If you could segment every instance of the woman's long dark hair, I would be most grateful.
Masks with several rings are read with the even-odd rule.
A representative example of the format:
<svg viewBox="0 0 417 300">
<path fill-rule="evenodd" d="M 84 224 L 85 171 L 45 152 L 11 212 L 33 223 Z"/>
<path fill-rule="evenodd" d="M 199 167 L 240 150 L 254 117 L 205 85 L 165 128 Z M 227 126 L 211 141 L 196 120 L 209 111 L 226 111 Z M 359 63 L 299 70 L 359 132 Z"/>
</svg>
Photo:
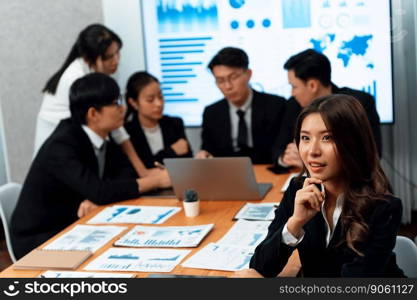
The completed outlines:
<svg viewBox="0 0 417 300">
<path fill-rule="evenodd" d="M 144 71 L 140 71 L 135 73 L 130 76 L 127 82 L 126 88 L 126 92 L 125 97 L 127 105 L 127 111 L 125 119 L 130 120 L 133 113 L 136 113 L 136 111 L 127 99 L 131 98 L 136 100 L 143 89 L 148 85 L 153 82 L 159 83 L 159 80 L 154 76 L 149 73 Z"/>
<path fill-rule="evenodd" d="M 80 57 L 82 57 L 90 63 L 94 63 L 99 56 L 103 56 L 114 40 L 119 46 L 119 50 L 122 46 L 122 42 L 118 35 L 101 24 L 93 24 L 88 26 L 83 30 L 80 33 L 77 39 L 64 63 L 61 67 L 47 82 L 42 92 L 47 92 L 51 94 L 55 94 L 60 79 L 63 73 L 74 60 Z"/>
<path fill-rule="evenodd" d="M 303 121 L 307 116 L 313 113 L 319 113 L 328 129 L 332 134 L 342 166 L 342 177 L 347 181 L 347 186 L 341 218 L 343 231 L 346 236 L 346 244 L 359 255 L 363 255 L 357 246 L 366 241 L 369 233 L 369 229 L 365 221 L 365 216 L 369 214 L 377 201 L 385 201 L 384 195 L 389 194 L 389 182 L 380 165 L 377 148 L 367 116 L 360 102 L 353 97 L 348 95 L 332 94 L 315 100 L 300 113 L 296 125 L 295 139 L 298 147 L 300 140 L 300 132 Z M 304 171 L 308 172 L 305 166 Z"/>
</svg>

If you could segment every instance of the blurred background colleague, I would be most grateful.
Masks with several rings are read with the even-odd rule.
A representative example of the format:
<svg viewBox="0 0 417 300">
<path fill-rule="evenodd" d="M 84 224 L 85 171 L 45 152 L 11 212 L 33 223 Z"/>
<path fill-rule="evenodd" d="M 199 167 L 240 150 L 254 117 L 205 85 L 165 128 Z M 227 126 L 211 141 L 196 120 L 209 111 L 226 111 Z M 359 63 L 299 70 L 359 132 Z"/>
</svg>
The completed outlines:
<svg viewBox="0 0 417 300">
<path fill-rule="evenodd" d="M 13 247 L 16 257 L 19 258 L 83 216 L 96 206 L 139 197 L 140 193 L 170 185 L 169 177 L 162 174 L 137 179 L 136 174 L 118 145 L 109 136 L 111 131 L 123 125 L 126 108 L 116 81 L 103 73 L 92 73 L 76 80 L 70 89 L 70 102 L 71 118 L 62 120 L 52 134 L 40 149 L 32 164 L 24 184 L 11 220 L 11 231 Z"/>
<path fill-rule="evenodd" d="M 288 81 L 292 89 L 292 97 L 288 100 L 285 117 L 283 123 L 283 127 L 280 133 L 276 147 L 277 152 L 276 157 L 280 166 L 287 167 L 302 167 L 302 162 L 299 156 L 297 148 L 293 141 L 294 128 L 298 114 L 301 112 L 302 108 L 308 106 L 316 98 L 333 94 L 343 94 L 350 95 L 357 99 L 364 108 L 372 129 L 373 136 L 375 139 L 379 156 L 381 155 L 382 145 L 379 116 L 376 110 L 375 100 L 372 95 L 358 90 L 351 89 L 347 87 L 340 88 L 331 82 L 331 65 L 329 59 L 324 55 L 312 49 L 308 49 L 289 58 L 284 65 L 284 69 L 287 70 Z"/>
<path fill-rule="evenodd" d="M 118 35 L 101 24 L 91 24 L 81 31 L 68 56 L 61 67 L 47 82 L 43 90 L 44 96 L 37 121 L 34 151 L 35 155 L 44 142 L 51 134 L 60 121 L 70 117 L 69 100 L 69 91 L 70 87 L 75 80 L 87 74 L 94 72 L 99 72 L 110 75 L 116 72 L 120 61 L 120 50 L 122 46 L 122 42 Z M 144 176 L 148 173 L 135 152 L 127 134 L 123 127 L 113 130 L 112 135 L 117 144 L 120 144 L 137 172 L 140 176 Z"/>
<path fill-rule="evenodd" d="M 285 99 L 281 97 L 256 91 L 250 87 L 249 82 L 251 78 L 252 72 L 249 68 L 249 60 L 247 54 L 240 48 L 227 47 L 222 49 L 213 57 L 208 66 L 214 77 L 217 86 L 224 95 L 223 99 L 206 107 L 203 114 L 202 135 L 202 142 L 201 151 L 197 154 L 196 158 L 204 158 L 212 156 L 249 156 L 254 164 L 263 164 L 272 163 L 275 153 L 274 144 L 280 131 L 281 122 L 284 114 L 285 104 Z"/>
<path fill-rule="evenodd" d="M 135 72 L 128 80 L 126 90 L 126 98 L 128 106 L 128 112 L 126 116 L 126 120 L 125 127 L 130 136 L 133 146 L 147 168 L 151 168 L 155 166 L 155 162 L 162 163 L 164 158 L 185 157 L 192 157 L 192 152 L 186 136 L 183 122 L 181 118 L 163 115 L 164 105 L 164 99 L 161 90 L 160 84 L 157 78 L 146 72 Z"/>
</svg>

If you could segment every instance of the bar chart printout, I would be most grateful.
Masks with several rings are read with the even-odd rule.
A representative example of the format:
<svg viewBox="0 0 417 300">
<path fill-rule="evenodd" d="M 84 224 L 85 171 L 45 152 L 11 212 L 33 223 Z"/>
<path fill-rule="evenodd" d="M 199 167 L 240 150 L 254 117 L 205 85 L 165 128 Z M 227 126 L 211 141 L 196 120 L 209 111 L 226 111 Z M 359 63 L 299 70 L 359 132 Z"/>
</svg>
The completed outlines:
<svg viewBox="0 0 417 300">
<path fill-rule="evenodd" d="M 256 221 L 241 219 L 240 218 L 218 242 L 217 240 L 217 244 L 226 245 L 231 245 L 251 248 L 254 250 L 265 238 L 268 232 L 268 228 L 271 222 L 272 221 Z"/>
<path fill-rule="evenodd" d="M 117 223 L 156 224 L 160 224 L 164 222 L 173 215 L 182 209 L 178 207 L 154 206 L 118 205 L 113 205 L 115 206 L 108 207 L 103 210 L 87 222 L 89 224 L 110 224 Z"/>
<path fill-rule="evenodd" d="M 237 271 L 248 268 L 250 260 L 254 253 L 250 247 L 242 247 L 230 245 L 225 245 L 213 243 L 210 243 L 187 260 L 181 265 L 185 267 L 203 269 L 208 269 L 228 271 Z"/>
<path fill-rule="evenodd" d="M 83 250 L 95 252 L 96 251 L 107 243 L 113 238 L 128 228 L 123 226 L 103 226 L 81 225 L 77 225 L 69 231 L 65 233 L 57 239 L 51 243 L 44 247 L 44 249 L 49 250 Z"/>
<path fill-rule="evenodd" d="M 235 219 L 258 220 L 273 220 L 275 215 L 275 211 L 278 205 L 278 203 L 247 203 L 239 210 L 240 211 L 236 214 Z"/>
<path fill-rule="evenodd" d="M 206 224 L 208 225 L 190 226 L 175 226 L 177 227 L 169 226 L 162 227 L 142 226 L 136 226 L 125 235 L 115 242 L 115 246 L 140 247 L 196 247 L 209 232 L 213 228 L 213 224 Z"/>
<path fill-rule="evenodd" d="M 92 271 L 113 271 L 158 272 L 170 272 L 182 261 L 184 257 L 190 253 L 190 250 L 164 249 L 143 249 L 121 248 L 110 248 L 85 267 L 85 270 Z"/>
</svg>

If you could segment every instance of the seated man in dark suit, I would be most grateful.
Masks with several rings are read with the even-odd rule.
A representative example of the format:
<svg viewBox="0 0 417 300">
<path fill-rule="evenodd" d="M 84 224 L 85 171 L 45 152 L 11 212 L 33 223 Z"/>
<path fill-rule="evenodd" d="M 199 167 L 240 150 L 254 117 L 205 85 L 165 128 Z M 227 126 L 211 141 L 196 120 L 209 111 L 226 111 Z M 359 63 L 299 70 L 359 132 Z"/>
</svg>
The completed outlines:
<svg viewBox="0 0 417 300">
<path fill-rule="evenodd" d="M 205 108 L 203 116 L 202 133 L 202 149 L 195 157 L 200 158 L 215 156 L 249 156 L 255 164 L 273 163 L 275 152 L 273 146 L 278 135 L 285 107 L 285 99 L 274 95 L 258 92 L 252 89 L 249 84 L 253 72 L 248 68 L 249 62 L 247 54 L 243 50 L 236 48 L 228 47 L 219 51 L 213 58 L 208 66 L 215 78 L 216 84 L 225 98 Z"/>
<path fill-rule="evenodd" d="M 111 131 L 123 125 L 124 116 L 126 108 L 123 103 L 117 83 L 109 76 L 99 73 L 92 73 L 75 81 L 70 90 L 70 104 L 71 118 L 61 121 L 57 128 L 40 149 L 33 162 L 25 181 L 16 207 L 13 213 L 11 223 L 11 233 L 14 252 L 18 259 L 50 238 L 85 214 L 87 207 L 115 202 L 139 197 L 140 193 L 154 188 L 169 186 L 169 178 L 166 173 L 158 173 L 153 176 L 137 179 L 133 169 L 119 147 L 108 137 Z"/>
<path fill-rule="evenodd" d="M 344 94 L 353 96 L 360 101 L 365 110 L 373 132 L 379 154 L 381 156 L 382 146 L 379 116 L 377 112 L 374 98 L 369 94 L 364 92 L 352 89 L 346 87 L 340 88 L 331 82 L 331 65 L 329 59 L 324 55 L 312 49 L 308 49 L 289 58 L 284 65 L 284 69 L 288 70 L 288 81 L 292 88 L 292 96 L 287 102 L 286 111 L 279 137 L 276 142 L 276 161 L 278 162 L 277 171 L 281 172 L 285 171 L 288 167 L 297 167 L 301 168 L 302 164 L 296 145 L 293 142 L 293 133 L 296 120 L 303 107 L 307 106 L 316 98 L 333 94 Z"/>
</svg>

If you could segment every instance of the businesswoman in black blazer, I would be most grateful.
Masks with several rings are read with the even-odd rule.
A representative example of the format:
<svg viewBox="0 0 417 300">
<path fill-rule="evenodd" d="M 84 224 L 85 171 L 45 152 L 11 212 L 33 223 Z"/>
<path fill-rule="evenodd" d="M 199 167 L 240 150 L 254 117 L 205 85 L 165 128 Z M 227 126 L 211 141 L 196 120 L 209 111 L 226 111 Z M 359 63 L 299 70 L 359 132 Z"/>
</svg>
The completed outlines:
<svg viewBox="0 0 417 300">
<path fill-rule="evenodd" d="M 250 263 L 252 270 L 245 273 L 250 276 L 256 274 L 254 270 L 266 277 L 277 276 L 286 264 L 294 249 L 298 249 L 302 268 L 302 275 L 308 277 L 404 277 L 402 270 L 398 268 L 393 251 L 402 213 L 401 201 L 390 194 L 388 181 L 380 166 L 376 146 L 368 120 L 360 103 L 351 96 L 334 94 L 316 100 L 300 113 L 296 126 L 295 139 L 307 176 L 294 179 L 287 190 L 271 224 L 266 238 L 256 249 Z"/>
<path fill-rule="evenodd" d="M 155 166 L 155 162 L 162 163 L 164 158 L 185 157 L 192 157 L 192 153 L 186 137 L 183 122 L 180 118 L 163 115 L 164 101 L 160 86 L 158 79 L 146 72 L 136 72 L 129 78 L 126 89 L 126 98 L 128 105 L 128 112 L 126 116 L 125 128 L 130 135 L 133 146 L 147 168 L 151 168 Z"/>
</svg>

